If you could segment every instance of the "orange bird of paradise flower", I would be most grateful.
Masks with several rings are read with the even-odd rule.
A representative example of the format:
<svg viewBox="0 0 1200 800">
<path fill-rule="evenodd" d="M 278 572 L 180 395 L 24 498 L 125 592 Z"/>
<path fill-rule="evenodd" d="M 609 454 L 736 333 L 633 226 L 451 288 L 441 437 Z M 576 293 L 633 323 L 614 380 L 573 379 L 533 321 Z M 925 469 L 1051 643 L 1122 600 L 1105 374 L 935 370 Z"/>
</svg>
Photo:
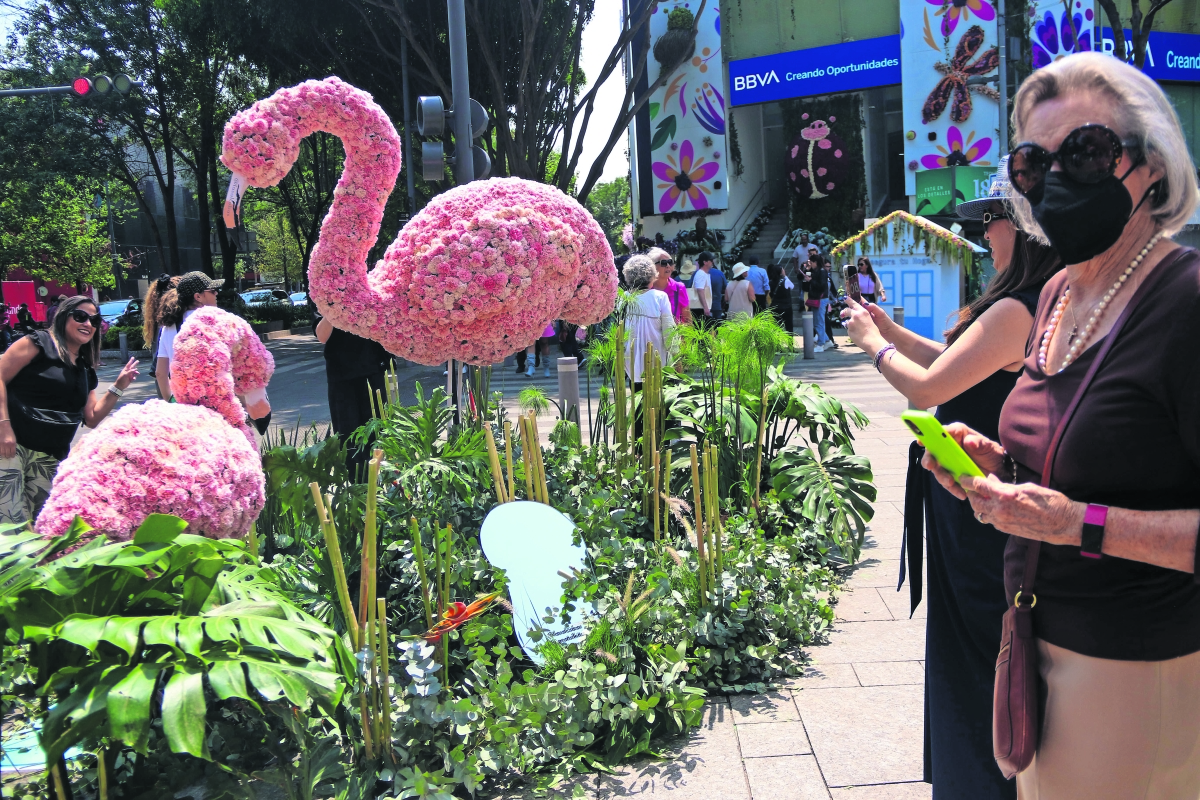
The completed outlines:
<svg viewBox="0 0 1200 800">
<path fill-rule="evenodd" d="M 442 619 L 421 637 L 431 644 L 437 644 L 444 634 L 461 626 L 471 619 L 481 614 L 500 596 L 499 591 L 479 597 L 469 605 L 461 602 L 453 602 L 444 610 Z"/>
</svg>

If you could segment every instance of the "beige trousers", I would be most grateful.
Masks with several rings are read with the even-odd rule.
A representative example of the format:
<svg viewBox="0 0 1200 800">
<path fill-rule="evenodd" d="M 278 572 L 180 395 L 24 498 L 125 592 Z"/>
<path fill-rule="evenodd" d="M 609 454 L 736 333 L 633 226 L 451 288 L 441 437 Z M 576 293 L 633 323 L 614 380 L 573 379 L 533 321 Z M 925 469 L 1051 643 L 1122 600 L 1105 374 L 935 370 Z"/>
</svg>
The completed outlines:
<svg viewBox="0 0 1200 800">
<path fill-rule="evenodd" d="M 1039 671 L 1048 692 L 1038 751 L 1032 765 L 1017 777 L 1018 800 L 1197 800 L 1200 796 L 1200 653 L 1158 662 L 1108 660 L 1083 655 L 1038 640 Z"/>
</svg>

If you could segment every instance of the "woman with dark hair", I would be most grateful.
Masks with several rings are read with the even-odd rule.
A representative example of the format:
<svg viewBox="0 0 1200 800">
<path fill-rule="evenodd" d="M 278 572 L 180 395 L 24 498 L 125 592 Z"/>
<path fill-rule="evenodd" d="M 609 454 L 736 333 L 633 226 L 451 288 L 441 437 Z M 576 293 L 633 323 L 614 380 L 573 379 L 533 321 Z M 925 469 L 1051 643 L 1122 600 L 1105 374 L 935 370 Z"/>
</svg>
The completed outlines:
<svg viewBox="0 0 1200 800">
<path fill-rule="evenodd" d="M 162 312 L 168 294 L 180 280 L 179 276 L 173 276 L 163 273 L 154 281 L 150 283 L 142 303 L 143 317 L 143 339 L 151 354 L 151 367 L 149 371 L 150 377 L 155 379 L 157 388 L 157 357 Z"/>
<path fill-rule="evenodd" d="M 99 351 L 102 319 L 91 297 L 75 296 L 60 303 L 52 329 L 36 331 L 15 342 L 0 358 L 0 524 L 34 521 L 48 495 L 59 462 L 66 456 L 80 422 L 94 428 L 115 406 L 122 393 L 138 375 L 136 358 L 131 358 L 107 392 L 98 396 L 95 391 L 99 381 L 92 366 Z"/>
<path fill-rule="evenodd" d="M 926 667 L 926 781 L 934 784 L 934 797 L 1015 798 L 1015 786 L 1003 776 L 993 756 L 991 717 L 995 669 L 1006 602 L 1003 582 L 1006 535 L 973 517 L 969 504 L 944 489 L 919 465 L 924 451 L 915 443 L 911 449 L 906 494 L 903 558 L 906 554 L 911 607 L 914 612 L 921 599 L 922 537 L 928 542 L 928 584 Z M 1005 194 L 1004 163 L 993 178 L 989 197 L 958 205 L 960 214 L 982 219 L 998 273 L 980 298 L 961 309 L 957 320 L 945 334 L 946 344 L 921 337 L 895 324 L 875 303 L 860 305 L 849 299 L 848 334 L 871 357 L 886 379 L 918 408 L 937 406 L 937 418 L 944 424 L 961 421 L 990 436 L 997 434 L 1001 409 L 1020 374 L 1041 288 L 1063 266 L 1056 252 L 1014 227 Z"/>
<path fill-rule="evenodd" d="M 788 333 L 793 333 L 794 323 L 790 282 L 781 266 L 777 264 L 772 264 L 767 267 L 768 279 L 768 295 L 770 302 L 766 309 L 777 318 Z"/>
<path fill-rule="evenodd" d="M 869 258 L 865 256 L 860 256 L 857 262 L 857 278 L 862 297 L 868 302 L 873 303 L 877 302 L 876 297 L 878 296 L 880 301 L 887 302 L 886 292 L 874 270 Z"/>
<path fill-rule="evenodd" d="M 200 307 L 217 305 L 217 291 L 223 284 L 224 280 L 213 280 L 203 273 L 196 271 L 181 276 L 175 288 L 167 291 L 162 297 L 158 320 L 161 326 L 156 350 L 155 377 L 161 398 L 168 400 L 173 396 L 169 384 L 170 364 L 174 354 L 174 340 L 184 320 Z"/>
</svg>

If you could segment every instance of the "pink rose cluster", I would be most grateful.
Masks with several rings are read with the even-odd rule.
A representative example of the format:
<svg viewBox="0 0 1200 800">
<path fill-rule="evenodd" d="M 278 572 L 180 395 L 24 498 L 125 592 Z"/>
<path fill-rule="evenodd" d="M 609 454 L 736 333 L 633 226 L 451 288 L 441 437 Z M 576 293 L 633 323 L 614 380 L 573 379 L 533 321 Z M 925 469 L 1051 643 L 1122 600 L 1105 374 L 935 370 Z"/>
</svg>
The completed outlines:
<svg viewBox="0 0 1200 800">
<path fill-rule="evenodd" d="M 217 539 L 245 535 L 265 505 L 265 482 L 257 443 L 237 396 L 264 390 L 274 370 L 273 359 L 246 321 L 218 308 L 203 308 L 190 315 L 176 338 L 171 382 L 176 404 L 156 400 L 119 409 L 75 446 L 61 465 L 35 528 L 45 537 L 61 534 L 78 514 L 94 528 L 93 538 L 101 534 L 114 541 L 127 541 L 150 513 L 174 514 L 189 522 L 188 531 Z"/>
<path fill-rule="evenodd" d="M 81 439 L 61 464 L 50 495 L 36 523 L 37 532 L 48 537 L 66 532 L 77 514 L 95 528 L 90 538 L 102 535 L 113 541 L 127 541 L 148 515 L 155 513 L 175 514 L 188 522 L 188 532 L 215 538 L 244 536 L 263 508 L 265 483 L 259 454 L 238 429 L 230 426 L 221 414 L 205 407 L 171 404 L 156 399 L 116 410 L 99 428 Z"/>
<path fill-rule="evenodd" d="M 384 207 L 400 169 L 400 142 L 389 119 L 367 94 L 333 77 L 282 90 L 234 117 L 225 128 L 223 162 L 250 185 L 264 187 L 277 183 L 296 160 L 300 140 L 318 128 L 341 137 L 346 153 L 345 169 L 310 262 L 310 295 L 332 325 L 382 343 L 390 352 L 421 364 L 439 364 L 451 358 L 477 364 L 490 364 L 534 342 L 548 323 L 559 318 L 582 325 L 596 323 L 611 313 L 616 296 L 617 278 L 612 252 L 599 225 L 579 203 L 551 186 L 513 178 L 474 182 L 440 194 L 407 224 L 375 269 L 368 272 L 366 258 L 378 235 Z"/>
<path fill-rule="evenodd" d="M 177 403 L 205 406 L 221 414 L 230 425 L 243 431 L 252 445 L 257 449 L 257 441 L 245 422 L 246 412 L 237 397 L 266 387 L 274 370 L 273 357 L 246 321 L 235 315 L 213 306 L 196 310 L 184 323 L 176 339 L 170 381 Z"/>
</svg>

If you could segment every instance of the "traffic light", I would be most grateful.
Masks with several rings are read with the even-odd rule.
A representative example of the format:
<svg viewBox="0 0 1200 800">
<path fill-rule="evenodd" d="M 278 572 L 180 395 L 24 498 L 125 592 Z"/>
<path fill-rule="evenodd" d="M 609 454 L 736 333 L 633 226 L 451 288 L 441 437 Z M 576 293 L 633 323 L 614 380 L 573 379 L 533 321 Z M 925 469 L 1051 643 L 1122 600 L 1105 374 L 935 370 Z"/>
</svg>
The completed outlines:
<svg viewBox="0 0 1200 800">
<path fill-rule="evenodd" d="M 454 110 L 446 111 L 443 99 L 438 96 L 420 96 L 417 103 L 416 114 L 417 129 L 421 136 L 439 138 L 453 128 Z M 421 146 L 421 177 L 427 181 L 441 181 L 444 177 L 444 168 L 447 163 L 454 165 L 457 155 L 446 157 L 442 141 L 434 142 L 423 142 Z M 472 141 L 479 138 L 487 129 L 489 118 L 485 108 L 476 100 L 470 99 Z M 491 165 L 490 158 L 480 146 L 470 145 L 475 180 L 488 177 Z M 456 155 L 460 146 L 456 143 Z"/>
<path fill-rule="evenodd" d="M 76 77 L 71 84 L 71 92 L 80 99 L 96 96 L 104 96 L 114 90 L 121 95 L 128 95 L 134 87 L 140 85 L 140 82 L 135 82 L 127 75 L 122 73 L 112 78 L 102 75 L 91 78 L 84 76 Z"/>
</svg>

